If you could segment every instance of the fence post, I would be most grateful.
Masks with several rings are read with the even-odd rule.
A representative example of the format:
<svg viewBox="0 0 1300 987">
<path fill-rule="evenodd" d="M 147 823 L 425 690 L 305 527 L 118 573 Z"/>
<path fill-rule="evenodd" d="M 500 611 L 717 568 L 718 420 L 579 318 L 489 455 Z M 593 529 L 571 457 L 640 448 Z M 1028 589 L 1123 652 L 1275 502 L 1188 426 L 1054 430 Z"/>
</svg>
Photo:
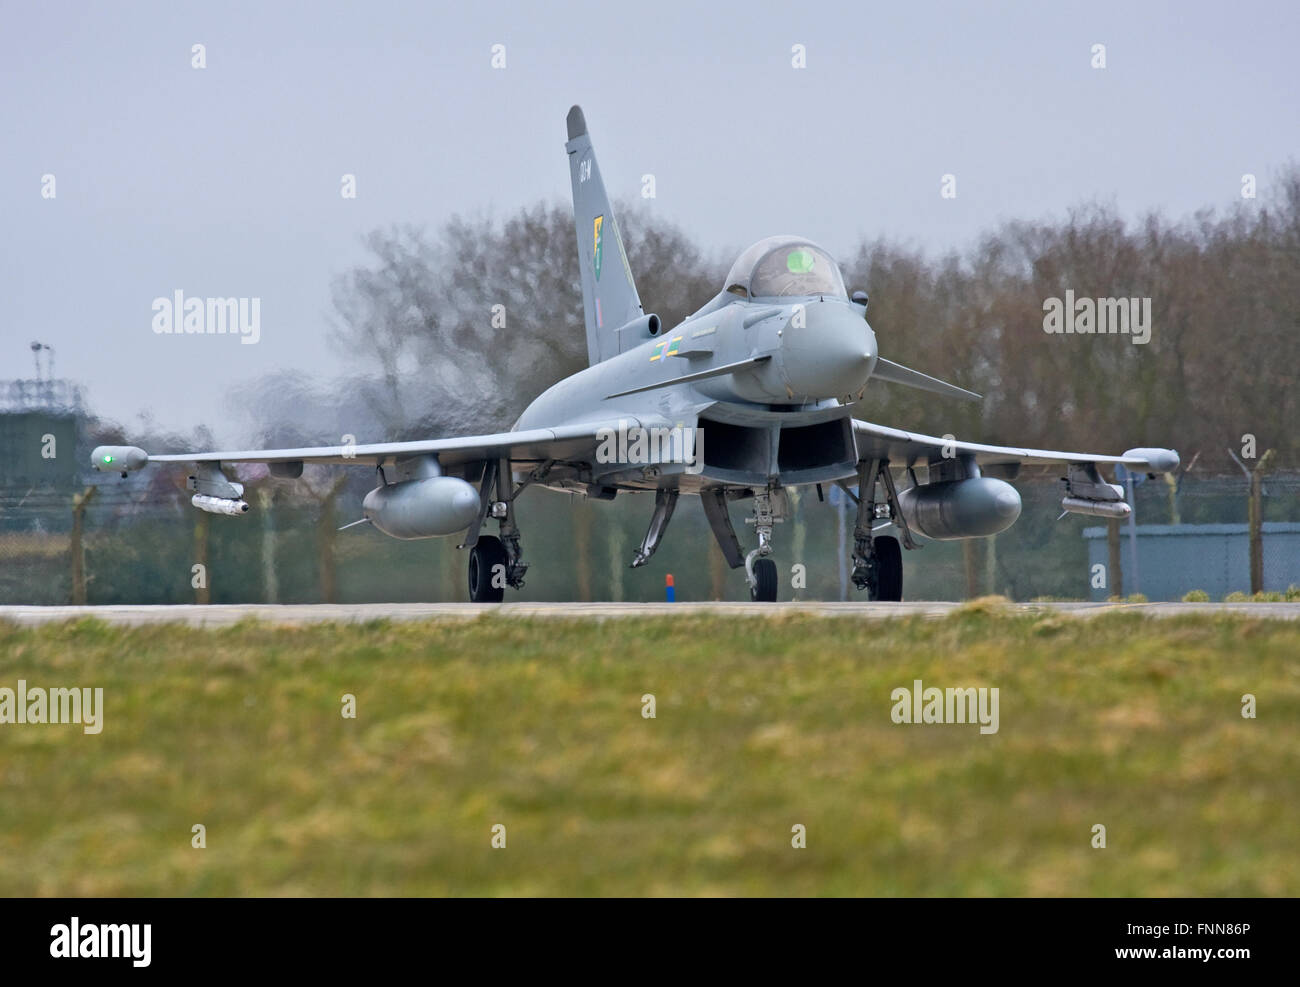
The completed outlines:
<svg viewBox="0 0 1300 987">
<path fill-rule="evenodd" d="M 197 511 L 193 536 L 194 563 L 202 566 L 203 577 L 194 589 L 196 604 L 205 605 L 210 603 L 210 590 L 211 574 L 208 570 L 209 528 L 211 515 L 205 511 Z"/>
<path fill-rule="evenodd" d="M 333 481 L 331 485 L 320 499 L 316 527 L 317 556 L 322 603 L 337 603 L 337 586 L 335 545 L 337 534 L 335 507 L 337 500 L 347 481 L 346 475 L 339 475 Z"/>
<path fill-rule="evenodd" d="M 1262 479 L 1267 467 L 1273 456 L 1275 450 L 1269 449 L 1259 458 L 1253 469 L 1248 469 L 1230 448 L 1228 454 L 1246 476 L 1249 485 L 1248 502 L 1248 539 L 1251 594 L 1261 592 L 1263 587 L 1262 530 Z"/>
<path fill-rule="evenodd" d="M 278 580 L 276 566 L 276 537 L 272 507 L 273 499 L 273 490 L 269 482 L 261 485 L 257 491 L 257 498 L 261 515 L 262 527 L 261 552 L 263 593 L 262 602 L 270 604 L 278 603 Z"/>
<path fill-rule="evenodd" d="M 592 601 L 591 544 L 591 536 L 593 523 L 592 512 L 586 495 L 573 498 L 573 509 L 569 517 L 573 526 L 574 562 L 576 573 L 577 599 L 582 602 Z"/>
<path fill-rule="evenodd" d="M 1269 449 L 1260 458 L 1250 474 L 1250 491 L 1248 516 L 1251 594 L 1263 592 L 1262 503 L 1262 479 L 1267 466 L 1274 454 L 1274 449 Z"/>
<path fill-rule="evenodd" d="M 979 563 L 977 556 L 977 545 L 975 539 L 968 538 L 961 540 L 966 599 L 972 599 L 981 595 Z"/>
<path fill-rule="evenodd" d="M 87 487 L 81 494 L 73 494 L 73 523 L 70 541 L 71 581 L 72 585 L 72 605 L 86 605 L 87 599 L 83 544 L 84 514 L 87 506 L 97 493 L 97 487 Z"/>
<path fill-rule="evenodd" d="M 1107 572 L 1108 596 L 1123 598 L 1124 593 L 1121 554 L 1120 529 L 1120 523 L 1118 519 L 1108 519 L 1107 524 L 1107 537 L 1108 557 Z"/>
<path fill-rule="evenodd" d="M 997 550 L 996 543 L 997 535 L 992 535 L 981 539 L 984 551 L 984 580 L 986 588 L 985 592 L 991 595 L 997 595 L 999 591 L 997 585 Z M 1004 585 L 1003 589 L 1008 591 L 1003 595 L 1011 596 L 1010 587 Z"/>
</svg>

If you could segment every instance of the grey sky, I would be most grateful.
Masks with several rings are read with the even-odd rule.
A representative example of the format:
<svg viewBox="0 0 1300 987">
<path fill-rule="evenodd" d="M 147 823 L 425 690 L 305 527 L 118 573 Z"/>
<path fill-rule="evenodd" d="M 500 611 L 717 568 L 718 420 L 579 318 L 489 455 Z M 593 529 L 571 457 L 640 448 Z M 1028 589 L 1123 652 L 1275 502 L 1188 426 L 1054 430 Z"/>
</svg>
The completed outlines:
<svg viewBox="0 0 1300 987">
<path fill-rule="evenodd" d="M 390 222 L 437 223 L 455 212 L 503 215 L 542 198 L 569 201 L 563 117 L 571 103 L 582 103 L 612 196 L 637 197 L 642 174 L 655 174 L 658 196 L 650 205 L 713 249 L 738 248 L 767 234 L 797 231 L 841 253 L 862 237 L 886 236 L 937 252 L 960 246 L 1001 219 L 1058 215 L 1070 205 L 1098 198 L 1132 215 L 1157 206 L 1176 216 L 1237 201 L 1242 173 L 1257 173 L 1264 206 L 1275 169 L 1296 155 L 1298 7 L 1293 3 L 796 4 L 766 0 L 726 5 L 668 0 L 654 3 L 256 3 L 0 4 L 0 210 L 4 233 L 0 256 L 0 377 L 31 376 L 30 339 L 54 344 L 58 373 L 84 382 L 94 409 L 129 426 L 146 407 L 177 427 L 211 423 L 220 441 L 240 438 L 219 424 L 230 385 L 284 366 L 332 376 L 347 367 L 324 339 L 331 276 L 362 259 L 358 236 Z M 150 328 L 152 300 L 180 288 L 192 295 L 261 297 L 261 343 L 216 336 L 158 336 Z M 357 174 L 359 198 L 340 198 L 340 176 Z M 1090 68 L 1092 44 L 1106 44 L 1107 69 Z M 944 173 L 957 176 L 957 199 L 938 195 Z M 206 45 L 207 69 L 189 66 L 194 43 Z M 494 43 L 506 44 L 507 68 L 489 66 Z M 57 176 L 57 199 L 39 195 L 45 173 Z M 806 45 L 807 69 L 790 67 L 794 44 Z"/>
</svg>

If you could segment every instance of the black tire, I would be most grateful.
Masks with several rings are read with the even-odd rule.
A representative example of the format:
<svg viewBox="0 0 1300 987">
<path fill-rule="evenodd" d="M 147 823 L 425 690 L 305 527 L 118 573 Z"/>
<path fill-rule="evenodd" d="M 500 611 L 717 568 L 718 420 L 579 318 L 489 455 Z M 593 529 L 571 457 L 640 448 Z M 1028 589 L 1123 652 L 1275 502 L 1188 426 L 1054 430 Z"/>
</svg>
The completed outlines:
<svg viewBox="0 0 1300 987">
<path fill-rule="evenodd" d="M 897 602 L 902 600 L 903 575 L 901 547 L 897 538 L 890 536 L 881 536 L 873 539 L 873 553 L 875 570 L 873 584 L 869 588 L 869 600 L 885 602 Z"/>
<path fill-rule="evenodd" d="M 468 581 L 470 601 L 477 603 L 501 603 L 504 598 L 504 585 L 493 585 L 494 573 L 504 573 L 507 560 L 505 549 L 499 539 L 493 536 L 480 536 L 475 546 L 471 549 L 468 566 Z"/>
<path fill-rule="evenodd" d="M 751 587 L 751 599 L 755 602 L 773 602 L 777 601 L 778 585 L 777 567 L 773 559 L 763 558 L 758 560 L 753 564 L 754 572 L 757 582 L 755 586 Z"/>
</svg>

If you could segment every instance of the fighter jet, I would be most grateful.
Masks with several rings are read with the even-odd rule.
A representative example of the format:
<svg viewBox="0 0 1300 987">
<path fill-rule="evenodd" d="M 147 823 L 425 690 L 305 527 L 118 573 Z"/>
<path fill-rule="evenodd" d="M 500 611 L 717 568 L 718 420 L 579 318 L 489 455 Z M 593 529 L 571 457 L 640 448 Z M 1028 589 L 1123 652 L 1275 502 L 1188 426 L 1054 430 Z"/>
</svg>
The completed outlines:
<svg viewBox="0 0 1300 987">
<path fill-rule="evenodd" d="M 98 447 L 92 453 L 94 468 L 128 473 L 152 463 L 194 463 L 188 482 L 195 508 L 236 517 L 249 511 L 242 485 L 226 475 L 228 463 L 265 462 L 275 477 L 299 478 L 306 463 L 364 465 L 376 472 L 378 484 L 364 499 L 362 521 L 397 539 L 463 535 L 459 548 L 468 550 L 468 592 L 473 602 L 501 602 L 507 587 L 522 588 L 526 571 L 515 505 L 527 488 L 538 486 L 609 501 L 621 494 L 653 493 L 650 525 L 630 565 L 643 566 L 658 548 L 682 494 L 698 497 L 726 563 L 744 571 L 753 601 L 776 601 L 779 581 L 773 554 L 776 525 L 788 517 L 790 487 L 838 485 L 857 504 L 852 549 L 852 583 L 874 601 L 903 599 L 902 548 L 917 549 L 920 538 L 944 540 L 990 536 L 1009 528 L 1021 513 L 1021 498 L 1008 481 L 1025 465 L 1060 468 L 1066 512 L 1121 519 L 1131 513 L 1121 487 L 1102 479 L 1103 464 L 1153 474 L 1176 469 L 1180 457 L 1171 449 L 1137 448 L 1111 455 L 1003 447 L 910 432 L 854 418 L 853 407 L 876 380 L 921 389 L 949 399 L 978 400 L 978 395 L 881 357 L 867 317 L 868 295 L 847 292 L 838 265 L 825 250 L 801 236 L 772 236 L 753 244 L 737 258 L 716 295 L 678 325 L 669 327 L 642 304 L 600 172 L 583 112 L 575 105 L 567 115 L 567 144 L 590 366 L 537 395 L 509 432 L 403 442 L 266 450 L 207 451 L 151 456 L 138 447 Z M 749 505 L 755 538 L 747 551 L 731 522 L 730 504 Z M 497 535 L 483 533 L 490 520 L 498 525 Z"/>
</svg>

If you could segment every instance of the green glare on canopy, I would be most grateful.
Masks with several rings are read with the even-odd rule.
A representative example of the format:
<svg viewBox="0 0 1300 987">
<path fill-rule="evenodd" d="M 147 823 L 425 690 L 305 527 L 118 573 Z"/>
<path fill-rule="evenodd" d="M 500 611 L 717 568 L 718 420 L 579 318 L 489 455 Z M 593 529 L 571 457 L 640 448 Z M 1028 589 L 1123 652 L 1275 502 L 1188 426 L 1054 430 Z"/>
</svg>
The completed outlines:
<svg viewBox="0 0 1300 987">
<path fill-rule="evenodd" d="M 113 456 L 109 455 L 102 456 L 102 461 L 106 464 L 111 464 L 113 461 Z"/>
<path fill-rule="evenodd" d="M 815 262 L 813 252 L 801 249 L 791 250 L 787 256 L 786 263 L 788 271 L 795 274 L 806 274 L 812 270 Z"/>
</svg>

